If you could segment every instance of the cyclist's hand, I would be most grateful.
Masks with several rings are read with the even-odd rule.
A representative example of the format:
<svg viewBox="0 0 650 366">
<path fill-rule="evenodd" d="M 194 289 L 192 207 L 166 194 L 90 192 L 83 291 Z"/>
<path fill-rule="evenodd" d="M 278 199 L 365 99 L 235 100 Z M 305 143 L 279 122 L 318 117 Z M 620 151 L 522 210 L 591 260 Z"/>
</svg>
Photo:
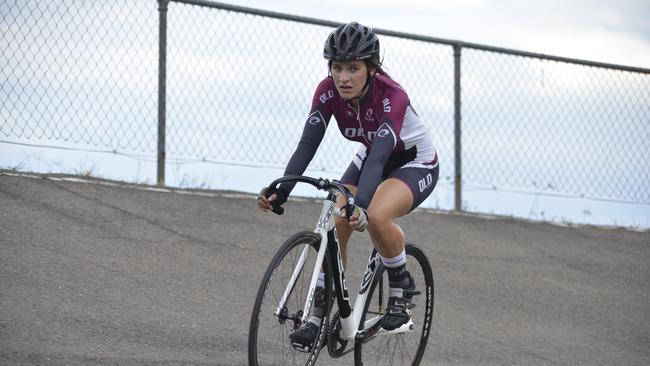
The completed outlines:
<svg viewBox="0 0 650 366">
<path fill-rule="evenodd" d="M 258 206 L 261 210 L 265 211 L 271 211 L 274 205 L 279 206 L 286 202 L 287 196 L 283 191 L 279 189 L 271 195 L 268 195 L 268 187 L 264 187 L 261 191 L 257 198 Z"/>
<path fill-rule="evenodd" d="M 367 213 L 366 209 L 354 205 L 354 210 L 352 215 L 349 219 L 349 224 L 352 229 L 361 232 L 365 230 L 368 224 L 368 220 Z"/>
<path fill-rule="evenodd" d="M 264 211 L 268 211 L 272 210 L 272 202 L 273 202 L 277 199 L 277 195 L 275 193 L 271 195 L 267 198 L 266 196 L 266 192 L 268 189 L 268 187 L 263 189 L 260 193 L 257 198 L 258 207 L 262 210 Z"/>
</svg>

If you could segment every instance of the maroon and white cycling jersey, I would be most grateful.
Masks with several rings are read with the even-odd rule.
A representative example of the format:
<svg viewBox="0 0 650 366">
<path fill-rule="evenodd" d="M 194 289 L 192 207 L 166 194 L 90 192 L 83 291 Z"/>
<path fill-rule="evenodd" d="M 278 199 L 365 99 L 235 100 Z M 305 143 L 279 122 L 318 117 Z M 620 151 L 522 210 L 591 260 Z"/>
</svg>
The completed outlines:
<svg viewBox="0 0 650 366">
<path fill-rule="evenodd" d="M 431 169 L 438 165 L 437 153 L 432 140 L 424 124 L 411 106 L 408 96 L 399 84 L 387 76 L 376 75 L 371 79 L 369 90 L 359 102 L 359 109 L 355 108 L 340 96 L 331 77 L 327 77 L 319 83 L 312 101 L 311 111 L 306 121 L 301 139 L 285 170 L 285 175 L 299 175 L 303 173 L 313 158 L 329 124 L 331 117 L 335 117 L 340 132 L 348 139 L 362 144 L 352 160 L 361 172 L 358 182 L 358 192 L 354 202 L 359 206 L 367 208 L 379 184 L 385 178 L 387 173 L 397 168 L 406 167 Z M 292 184 L 279 187 L 290 192 Z"/>
</svg>

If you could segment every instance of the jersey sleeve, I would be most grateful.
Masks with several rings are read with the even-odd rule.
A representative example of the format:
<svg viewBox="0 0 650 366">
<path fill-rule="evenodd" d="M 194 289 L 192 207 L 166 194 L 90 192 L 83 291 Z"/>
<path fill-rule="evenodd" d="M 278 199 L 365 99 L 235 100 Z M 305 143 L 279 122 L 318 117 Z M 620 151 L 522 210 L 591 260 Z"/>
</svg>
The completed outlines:
<svg viewBox="0 0 650 366">
<path fill-rule="evenodd" d="M 329 100 L 328 95 L 333 95 L 332 85 L 325 79 L 319 85 L 313 97 L 311 111 L 305 122 L 301 138 L 285 169 L 284 175 L 302 175 L 313 158 L 323 138 L 332 115 L 331 108 L 327 102 Z M 285 191 L 288 196 L 296 184 L 294 181 L 290 183 L 282 183 L 279 188 Z"/>
<path fill-rule="evenodd" d="M 397 143 L 397 134 L 393 125 L 389 119 L 385 119 L 378 129 L 361 173 L 359 180 L 357 194 L 355 198 L 355 205 L 367 209 L 382 178 L 382 172 Z"/>
<path fill-rule="evenodd" d="M 383 114 L 380 120 L 383 123 L 390 120 L 391 126 L 398 137 L 403 126 L 407 108 L 409 107 L 410 102 L 406 93 L 399 89 L 387 97 L 382 100 L 382 106 Z"/>
<path fill-rule="evenodd" d="M 400 140 L 399 137 L 404 121 L 404 117 L 409 104 L 408 98 L 404 92 L 400 90 L 395 92 L 381 100 L 382 105 L 380 110 L 384 112 L 380 118 L 380 125 L 370 148 L 369 153 L 359 179 L 358 190 L 355 200 L 356 205 L 367 209 L 382 179 L 382 174 L 385 166 Z"/>
</svg>

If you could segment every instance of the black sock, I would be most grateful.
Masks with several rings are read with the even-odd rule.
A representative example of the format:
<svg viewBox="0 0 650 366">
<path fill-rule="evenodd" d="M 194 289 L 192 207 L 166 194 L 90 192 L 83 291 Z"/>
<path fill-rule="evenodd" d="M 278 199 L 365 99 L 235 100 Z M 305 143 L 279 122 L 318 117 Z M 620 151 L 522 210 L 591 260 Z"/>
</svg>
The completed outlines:
<svg viewBox="0 0 650 366">
<path fill-rule="evenodd" d="M 314 296 L 314 300 L 312 310 L 312 315 L 322 319 L 325 309 L 325 291 L 324 287 L 317 286 L 315 290 Z"/>
<path fill-rule="evenodd" d="M 386 268 L 388 273 L 389 283 L 390 288 L 398 289 L 402 289 L 410 287 L 410 276 L 405 264 L 404 264 L 394 268 Z"/>
</svg>

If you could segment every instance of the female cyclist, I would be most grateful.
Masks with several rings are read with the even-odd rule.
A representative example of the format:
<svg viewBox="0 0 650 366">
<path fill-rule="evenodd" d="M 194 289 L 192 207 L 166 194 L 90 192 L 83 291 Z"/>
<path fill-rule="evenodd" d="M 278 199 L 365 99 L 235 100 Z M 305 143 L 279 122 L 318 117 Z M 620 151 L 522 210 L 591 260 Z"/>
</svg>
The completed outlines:
<svg viewBox="0 0 650 366">
<path fill-rule="evenodd" d="M 301 139 L 285 170 L 285 175 L 302 175 L 314 156 L 332 116 L 336 119 L 338 127 L 344 137 L 362 144 L 340 180 L 355 194 L 355 210 L 349 221 L 344 218 L 336 218 L 336 225 L 344 266 L 347 266 L 347 245 L 353 230 L 364 231 L 367 227 L 372 241 L 388 271 L 390 291 L 388 307 L 381 324 L 384 329 L 393 330 L 409 321 L 412 295 L 415 284 L 407 269 L 403 232 L 394 220 L 408 213 L 422 203 L 433 191 L 438 179 L 438 157 L 430 135 L 412 106 L 404 89 L 387 75 L 381 66 L 379 41 L 372 28 L 353 22 L 336 28 L 328 37 L 324 47 L 324 56 L 328 61 L 329 75 L 319 83 L 313 98 L 311 111 L 305 124 Z M 311 348 L 323 313 L 322 289 L 325 284 L 321 273 L 315 298 L 314 310 L 309 321 L 289 336 L 296 346 Z M 279 186 L 277 191 L 269 196 L 264 189 L 258 197 L 258 208 L 268 211 L 286 201 L 295 183 L 286 183 Z M 343 208 L 346 204 L 340 197 L 337 207 Z"/>
</svg>

